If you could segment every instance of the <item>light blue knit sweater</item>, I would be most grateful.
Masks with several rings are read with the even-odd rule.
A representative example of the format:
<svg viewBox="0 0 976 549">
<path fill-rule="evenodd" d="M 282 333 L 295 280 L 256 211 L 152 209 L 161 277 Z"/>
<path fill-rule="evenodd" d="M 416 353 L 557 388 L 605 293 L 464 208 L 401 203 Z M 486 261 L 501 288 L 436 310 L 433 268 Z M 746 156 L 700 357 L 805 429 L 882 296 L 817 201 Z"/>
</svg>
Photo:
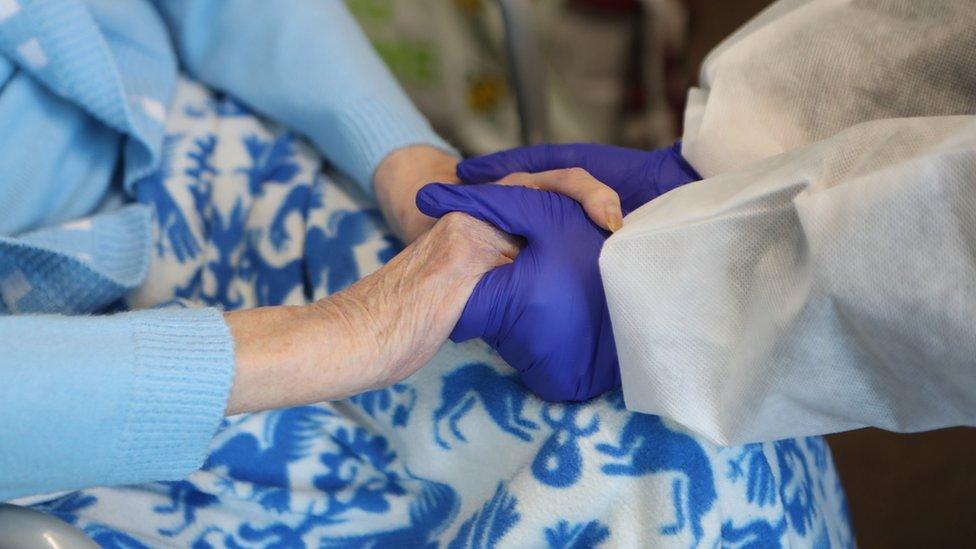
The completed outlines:
<svg viewBox="0 0 976 549">
<path fill-rule="evenodd" d="M 371 176 L 380 160 L 393 150 L 411 144 L 427 144 L 449 150 L 410 103 L 375 54 L 339 0 L 0 0 L 0 348 L 0 499 L 87 486 L 182 478 L 197 468 L 223 413 L 233 371 L 233 345 L 220 312 L 212 309 L 144 311 L 92 317 L 143 280 L 150 251 L 150 212 L 142 205 L 113 206 L 113 186 L 124 196 L 159 164 L 167 107 L 180 65 L 195 78 L 230 93 L 262 113 L 306 135 L 325 156 L 369 191 Z"/>
</svg>

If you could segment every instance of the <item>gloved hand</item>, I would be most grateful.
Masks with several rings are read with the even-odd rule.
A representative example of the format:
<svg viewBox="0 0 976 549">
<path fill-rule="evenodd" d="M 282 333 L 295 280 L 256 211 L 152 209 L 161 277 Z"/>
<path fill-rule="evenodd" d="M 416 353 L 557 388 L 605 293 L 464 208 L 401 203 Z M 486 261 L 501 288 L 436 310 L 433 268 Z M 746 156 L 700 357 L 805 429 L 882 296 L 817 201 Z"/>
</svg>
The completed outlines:
<svg viewBox="0 0 976 549">
<path fill-rule="evenodd" d="M 605 229 L 616 230 L 621 226 L 621 215 L 626 215 L 654 198 L 684 184 L 702 179 L 681 154 L 680 140 L 670 147 L 648 151 L 596 144 L 546 144 L 512 149 L 465 160 L 457 166 L 457 174 L 463 183 L 492 183 L 514 184 L 566 194 L 580 202 L 589 216 Z M 609 189 L 615 191 L 620 201 L 610 193 Z"/>
<path fill-rule="evenodd" d="M 599 253 L 607 234 L 586 217 L 579 203 L 563 195 L 517 186 L 428 184 L 417 194 L 417 207 L 428 216 L 438 217 L 453 211 L 459 211 L 492 224 L 503 231 L 523 237 L 527 242 L 513 262 L 490 271 L 479 281 L 451 335 L 455 343 L 480 336 L 518 371 L 523 382 L 532 392 L 549 401 L 577 401 L 587 399 L 619 386 L 620 380 L 615 346 L 598 264 Z"/>
</svg>

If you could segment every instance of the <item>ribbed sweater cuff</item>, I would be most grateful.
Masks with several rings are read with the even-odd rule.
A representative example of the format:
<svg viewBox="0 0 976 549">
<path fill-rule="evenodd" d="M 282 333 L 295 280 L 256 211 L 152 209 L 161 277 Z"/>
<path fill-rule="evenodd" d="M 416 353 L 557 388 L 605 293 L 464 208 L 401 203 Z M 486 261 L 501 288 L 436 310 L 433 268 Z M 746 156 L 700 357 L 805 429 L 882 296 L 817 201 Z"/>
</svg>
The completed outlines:
<svg viewBox="0 0 976 549">
<path fill-rule="evenodd" d="M 336 121 L 337 127 L 333 128 L 348 149 L 342 166 L 371 196 L 373 174 L 382 160 L 394 150 L 412 145 L 428 145 L 454 155 L 460 155 L 455 149 L 435 133 L 425 118 L 411 105 L 406 107 L 383 100 L 364 100 L 343 108 Z"/>
<path fill-rule="evenodd" d="M 121 462 L 115 470 L 127 478 L 110 479 L 109 483 L 122 483 L 148 479 L 168 480 L 184 478 L 202 465 L 208 446 L 218 427 L 224 413 L 234 371 L 233 344 L 228 327 L 219 311 L 209 309 L 174 309 L 141 311 L 124 315 L 130 327 L 136 363 L 117 455 Z"/>
</svg>

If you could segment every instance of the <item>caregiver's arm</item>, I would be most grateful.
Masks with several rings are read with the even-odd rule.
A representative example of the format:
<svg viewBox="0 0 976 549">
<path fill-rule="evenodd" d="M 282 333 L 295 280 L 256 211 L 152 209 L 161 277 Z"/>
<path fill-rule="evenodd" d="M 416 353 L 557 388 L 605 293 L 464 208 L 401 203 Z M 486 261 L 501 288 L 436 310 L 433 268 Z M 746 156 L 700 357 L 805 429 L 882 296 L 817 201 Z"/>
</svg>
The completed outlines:
<svg viewBox="0 0 976 549">
<path fill-rule="evenodd" d="M 209 443 L 224 414 L 266 409 L 342 397 L 397 382 L 421 367 L 445 340 L 482 272 L 507 261 L 516 250 L 507 237 L 483 223 L 458 214 L 439 223 L 380 270 L 338 294 L 305 307 L 271 307 L 223 315 L 215 309 L 158 309 L 95 317 L 47 315 L 0 316 L 0 499 L 85 487 L 182 479 L 202 464 Z"/>
<path fill-rule="evenodd" d="M 871 425 L 897 431 L 918 431 L 954 425 L 976 425 L 976 329 L 976 263 L 973 259 L 976 225 L 976 116 L 880 120 L 855 126 L 826 140 L 752 164 L 748 169 L 720 175 L 676 189 L 635 211 L 603 248 L 600 264 L 616 341 L 625 400 L 629 409 L 667 416 L 723 445 L 833 432 Z"/>
<path fill-rule="evenodd" d="M 341 0 L 234 0 L 155 0 L 168 24 L 182 62 L 193 76 L 214 87 L 229 92 L 258 111 L 308 136 L 322 153 L 340 169 L 350 175 L 369 193 L 375 180 L 377 197 L 394 230 L 409 242 L 433 223 L 413 206 L 417 188 L 430 181 L 455 182 L 453 149 L 437 136 L 398 85 Z M 393 152 L 408 147 L 390 167 L 378 173 L 379 164 Z"/>
</svg>

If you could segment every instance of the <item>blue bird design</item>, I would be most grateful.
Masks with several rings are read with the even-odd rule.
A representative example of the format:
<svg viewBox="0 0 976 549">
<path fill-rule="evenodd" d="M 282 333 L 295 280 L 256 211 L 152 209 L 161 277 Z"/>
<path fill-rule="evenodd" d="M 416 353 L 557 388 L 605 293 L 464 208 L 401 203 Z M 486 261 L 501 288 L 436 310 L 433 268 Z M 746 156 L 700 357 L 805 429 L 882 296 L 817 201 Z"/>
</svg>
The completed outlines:
<svg viewBox="0 0 976 549">
<path fill-rule="evenodd" d="M 325 422 L 332 414 L 327 409 L 311 406 L 305 406 L 278 411 L 268 415 L 266 431 L 266 446 L 252 433 L 241 432 L 231 438 L 210 454 L 204 465 L 204 469 L 215 471 L 224 467 L 231 479 L 245 481 L 255 486 L 258 500 L 265 508 L 283 511 L 289 507 L 289 486 L 288 465 L 307 456 L 313 437 L 320 436 Z"/>
<path fill-rule="evenodd" d="M 324 278 L 326 291 L 331 294 L 340 291 L 360 278 L 358 262 L 355 256 L 355 248 L 369 240 L 377 230 L 376 216 L 379 214 L 374 210 L 334 212 L 329 218 L 327 235 L 319 226 L 310 228 L 306 237 L 306 261 L 312 288 L 322 288 Z"/>
<path fill-rule="evenodd" d="M 183 137 L 179 134 L 170 134 L 165 136 L 162 149 L 160 166 L 157 171 L 135 183 L 136 197 L 140 203 L 151 206 L 154 210 L 159 231 L 155 244 L 157 255 L 163 257 L 169 242 L 169 248 L 180 263 L 196 257 L 201 248 L 178 204 L 168 192 L 165 183 L 170 177 L 173 153 L 177 144 Z"/>
<path fill-rule="evenodd" d="M 247 177 L 249 193 L 256 197 L 262 196 L 266 185 L 271 184 L 285 184 L 290 182 L 299 171 L 299 166 L 294 161 L 295 152 L 293 144 L 295 139 L 290 132 L 284 132 L 271 140 L 267 141 L 253 134 L 245 137 L 243 141 L 251 161 L 251 167 L 237 169 L 238 173 L 244 173 Z"/>
</svg>

